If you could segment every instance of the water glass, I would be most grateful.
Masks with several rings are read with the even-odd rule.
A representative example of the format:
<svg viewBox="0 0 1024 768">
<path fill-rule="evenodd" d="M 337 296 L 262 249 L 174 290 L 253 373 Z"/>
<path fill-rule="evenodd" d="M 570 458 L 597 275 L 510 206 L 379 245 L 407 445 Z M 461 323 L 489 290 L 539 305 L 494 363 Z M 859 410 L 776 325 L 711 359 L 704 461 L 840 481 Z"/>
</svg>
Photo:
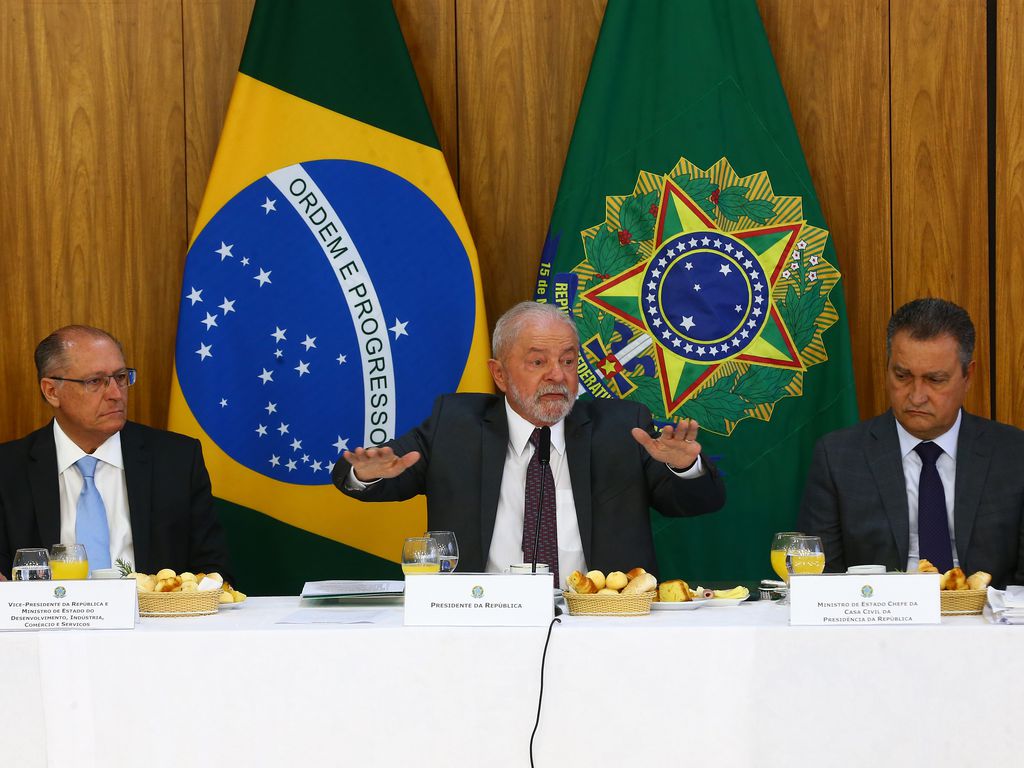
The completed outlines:
<svg viewBox="0 0 1024 768">
<path fill-rule="evenodd" d="M 459 558 L 459 552 L 458 543 L 454 532 L 450 531 L 427 531 L 426 536 L 435 540 L 438 544 L 440 563 L 440 573 L 446 573 L 455 572 Z"/>
<path fill-rule="evenodd" d="M 44 548 L 23 548 L 16 551 L 13 561 L 12 581 L 47 580 L 51 579 L 51 570 L 49 562 L 49 552 Z"/>
</svg>

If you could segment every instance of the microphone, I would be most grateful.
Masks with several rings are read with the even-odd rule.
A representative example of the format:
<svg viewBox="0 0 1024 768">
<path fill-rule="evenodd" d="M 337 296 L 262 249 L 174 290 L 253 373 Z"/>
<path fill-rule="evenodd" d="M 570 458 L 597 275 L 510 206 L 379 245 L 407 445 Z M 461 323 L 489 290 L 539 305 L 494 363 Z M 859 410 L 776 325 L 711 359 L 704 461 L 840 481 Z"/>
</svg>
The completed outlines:
<svg viewBox="0 0 1024 768">
<path fill-rule="evenodd" d="M 544 506 L 544 497 L 546 486 L 544 479 L 546 473 L 542 473 L 542 480 L 539 490 L 532 563 L 532 573 L 536 573 L 541 525 Z M 542 467 L 547 467 L 550 462 L 550 454 L 551 436 L 549 427 L 545 426 L 540 428 L 539 438 L 536 453 L 539 462 Z"/>
</svg>

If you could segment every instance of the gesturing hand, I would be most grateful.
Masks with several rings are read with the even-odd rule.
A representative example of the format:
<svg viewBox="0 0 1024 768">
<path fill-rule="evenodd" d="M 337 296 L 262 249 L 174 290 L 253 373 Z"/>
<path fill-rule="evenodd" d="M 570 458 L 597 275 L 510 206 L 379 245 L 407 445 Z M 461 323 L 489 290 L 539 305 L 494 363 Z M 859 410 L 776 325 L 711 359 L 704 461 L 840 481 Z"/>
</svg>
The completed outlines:
<svg viewBox="0 0 1024 768">
<path fill-rule="evenodd" d="M 665 463 L 675 470 L 686 470 L 692 466 L 701 452 L 701 445 L 696 441 L 699 425 L 694 419 L 687 419 L 676 427 L 668 426 L 663 428 L 658 438 L 653 438 L 641 428 L 633 428 L 631 432 L 635 440 L 646 449 L 654 460 Z"/>
<path fill-rule="evenodd" d="M 380 479 L 396 477 L 414 464 L 420 459 L 421 454 L 415 450 L 402 456 L 397 456 L 389 446 L 365 448 L 359 447 L 352 451 L 345 451 L 342 456 L 353 468 L 356 478 L 362 482 L 366 482 Z"/>
</svg>

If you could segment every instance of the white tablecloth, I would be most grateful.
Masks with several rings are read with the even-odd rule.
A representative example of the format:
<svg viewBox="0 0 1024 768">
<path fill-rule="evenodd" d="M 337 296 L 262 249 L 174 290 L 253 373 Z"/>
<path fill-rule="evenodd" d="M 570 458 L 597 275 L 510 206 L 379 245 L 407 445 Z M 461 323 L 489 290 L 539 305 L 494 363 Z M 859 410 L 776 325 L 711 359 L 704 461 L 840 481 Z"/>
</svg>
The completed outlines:
<svg viewBox="0 0 1024 768">
<path fill-rule="evenodd" d="M 4 765 L 96 768 L 167 766 L 523 766 L 529 764 L 528 746 L 537 706 L 540 662 L 547 628 L 405 628 L 400 608 L 380 609 L 373 624 L 284 625 L 276 622 L 300 608 L 297 598 L 253 598 L 237 609 L 195 619 L 146 619 L 133 631 L 0 632 L 0 677 L 3 693 L 0 741 Z M 548 654 L 542 717 L 534 748 L 537 766 L 943 766 L 1019 766 L 1020 725 L 1023 721 L 1024 628 L 990 625 L 980 617 L 947 618 L 937 627 L 788 627 L 787 609 L 765 602 L 707 609 L 630 618 L 566 617 L 554 629 Z"/>
</svg>

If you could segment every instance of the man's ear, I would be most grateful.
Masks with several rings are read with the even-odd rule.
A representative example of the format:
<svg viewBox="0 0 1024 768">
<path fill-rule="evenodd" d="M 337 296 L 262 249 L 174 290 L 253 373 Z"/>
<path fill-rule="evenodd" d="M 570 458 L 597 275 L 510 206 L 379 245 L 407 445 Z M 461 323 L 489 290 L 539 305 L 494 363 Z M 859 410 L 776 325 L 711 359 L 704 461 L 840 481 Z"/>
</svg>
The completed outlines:
<svg viewBox="0 0 1024 768">
<path fill-rule="evenodd" d="M 39 383 L 41 392 L 45 400 L 53 407 L 58 407 L 60 402 L 57 390 L 57 385 L 53 380 L 43 378 Z"/>
<path fill-rule="evenodd" d="M 506 378 L 504 369 L 501 363 L 495 359 L 488 359 L 488 367 L 493 380 L 500 391 L 506 392 Z"/>
</svg>

